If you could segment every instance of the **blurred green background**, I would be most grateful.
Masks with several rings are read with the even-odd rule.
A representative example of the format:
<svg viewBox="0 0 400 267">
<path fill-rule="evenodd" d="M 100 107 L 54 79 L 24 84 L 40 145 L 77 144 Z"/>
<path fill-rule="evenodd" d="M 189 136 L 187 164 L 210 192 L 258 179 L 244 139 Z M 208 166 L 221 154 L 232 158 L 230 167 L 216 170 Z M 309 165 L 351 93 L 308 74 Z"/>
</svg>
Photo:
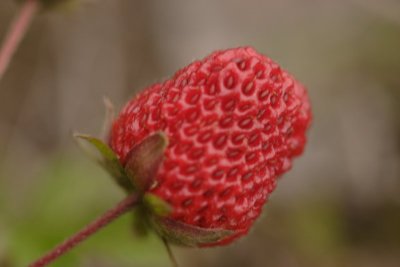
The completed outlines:
<svg viewBox="0 0 400 267">
<path fill-rule="evenodd" d="M 102 98 L 106 94 L 119 107 L 136 92 L 145 86 L 169 76 L 177 69 L 217 49 L 246 45 L 250 45 L 273 58 L 307 85 L 313 105 L 314 121 L 305 155 L 295 162 L 293 170 L 284 176 L 250 235 L 230 246 L 212 249 L 174 249 L 182 266 L 315 267 L 335 266 L 400 267 L 400 2 L 396 0 L 343 0 L 221 1 L 166 1 L 96 0 L 69 11 L 45 12 L 36 18 L 0 85 L 0 267 L 24 267 L 32 260 L 118 202 L 124 195 L 99 167 L 84 156 L 72 141 L 71 133 L 75 130 L 96 135 L 100 132 L 104 114 Z M 105 267 L 146 266 L 171 266 L 162 244 L 155 238 L 141 239 L 135 236 L 131 228 L 131 219 L 128 214 L 51 266 Z M 17 7 L 14 1 L 0 1 L 0 40 L 4 36 Z"/>
</svg>

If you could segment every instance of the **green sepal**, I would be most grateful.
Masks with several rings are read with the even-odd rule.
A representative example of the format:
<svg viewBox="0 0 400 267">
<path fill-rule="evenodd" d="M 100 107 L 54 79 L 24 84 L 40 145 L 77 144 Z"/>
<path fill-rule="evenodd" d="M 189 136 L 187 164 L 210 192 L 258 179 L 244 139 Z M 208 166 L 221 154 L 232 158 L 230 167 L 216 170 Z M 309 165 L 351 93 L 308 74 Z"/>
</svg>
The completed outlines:
<svg viewBox="0 0 400 267">
<path fill-rule="evenodd" d="M 133 229 L 135 234 L 140 237 L 145 237 L 148 233 L 150 229 L 151 225 L 150 225 L 148 220 L 148 216 L 168 216 L 172 212 L 172 208 L 167 202 L 155 195 L 151 193 L 145 193 L 142 197 L 141 205 L 138 205 L 133 211 Z"/>
<path fill-rule="evenodd" d="M 162 199 L 155 195 L 151 193 L 145 193 L 143 197 L 143 202 L 148 211 L 152 214 L 162 217 L 168 216 L 172 211 L 173 210 L 171 205 Z"/>
<path fill-rule="evenodd" d="M 150 220 L 153 227 L 161 237 L 165 238 L 169 242 L 179 245 L 191 247 L 200 247 L 211 244 L 216 243 L 225 239 L 235 234 L 235 232 L 231 230 L 221 229 L 210 229 L 186 224 L 166 217 L 152 216 Z"/>
<path fill-rule="evenodd" d="M 148 211 L 144 205 L 139 205 L 133 209 L 132 212 L 132 229 L 136 237 L 142 238 L 147 237 L 150 231 L 150 226 L 147 219 L 147 215 Z"/>
<path fill-rule="evenodd" d="M 106 96 L 103 96 L 103 102 L 105 109 L 105 117 L 103 122 L 103 126 L 101 131 L 101 135 L 100 135 L 102 140 L 108 140 L 109 138 L 110 133 L 110 129 L 112 129 L 112 125 L 115 119 L 115 109 L 114 105 L 110 99 Z"/>
<path fill-rule="evenodd" d="M 87 142 L 93 148 L 97 151 L 97 155 L 95 155 L 87 149 L 84 149 L 88 154 L 95 158 L 95 159 L 114 179 L 118 185 L 119 185 L 128 192 L 133 192 L 134 188 L 132 184 L 120 162 L 117 156 L 111 148 L 101 140 L 92 136 L 84 134 L 74 134 L 74 137 L 79 140 L 83 140 Z"/>
<path fill-rule="evenodd" d="M 142 142 L 134 146 L 128 154 L 124 169 L 126 173 L 131 180 L 132 184 L 141 192 L 146 192 L 150 188 L 155 185 L 155 177 L 161 164 L 164 157 L 164 153 L 166 148 L 168 144 L 168 140 L 164 133 L 158 132 L 150 136 L 145 138 Z"/>
</svg>

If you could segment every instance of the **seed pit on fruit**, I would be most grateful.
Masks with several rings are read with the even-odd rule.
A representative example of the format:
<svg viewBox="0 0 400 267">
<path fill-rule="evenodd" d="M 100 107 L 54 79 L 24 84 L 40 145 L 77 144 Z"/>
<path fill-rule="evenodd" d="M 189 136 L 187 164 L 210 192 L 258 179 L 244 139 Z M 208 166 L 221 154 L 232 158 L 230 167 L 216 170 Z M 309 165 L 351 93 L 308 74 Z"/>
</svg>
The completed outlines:
<svg viewBox="0 0 400 267">
<path fill-rule="evenodd" d="M 253 125 L 253 121 L 251 117 L 247 117 L 245 118 L 240 120 L 238 124 L 240 128 L 244 129 L 248 129 L 252 127 Z"/>
<path fill-rule="evenodd" d="M 265 66 L 263 64 L 259 63 L 257 63 L 257 64 L 254 68 L 255 75 L 257 79 L 261 79 L 265 78 Z"/>
<path fill-rule="evenodd" d="M 200 112 L 197 108 L 193 108 L 186 111 L 186 120 L 189 122 L 193 122 L 197 120 L 200 114 Z"/>
<path fill-rule="evenodd" d="M 245 80 L 242 85 L 242 90 L 243 94 L 247 96 L 251 96 L 254 93 L 255 89 L 255 84 L 253 78 L 251 78 L 246 80 Z"/>
<path fill-rule="evenodd" d="M 202 216 L 200 216 L 197 221 L 197 223 L 196 221 L 197 226 L 202 227 L 206 227 L 208 224 L 206 219 Z"/>
<path fill-rule="evenodd" d="M 261 108 L 257 113 L 257 120 L 262 121 L 266 112 L 266 109 L 265 108 Z"/>
<path fill-rule="evenodd" d="M 217 134 L 215 138 L 213 143 L 215 148 L 219 149 L 223 147 L 226 143 L 228 138 L 227 134 L 223 133 L 218 133 L 220 134 Z"/>
<path fill-rule="evenodd" d="M 144 112 L 140 115 L 139 120 L 139 125 L 143 126 L 144 125 L 145 125 L 148 118 L 148 113 L 146 112 Z"/>
<path fill-rule="evenodd" d="M 244 112 L 250 109 L 254 104 L 252 102 L 248 101 L 244 101 L 240 103 L 239 106 L 239 111 Z"/>
<path fill-rule="evenodd" d="M 184 168 L 184 173 L 185 175 L 189 175 L 193 174 L 197 172 L 199 168 L 195 165 L 189 165 Z"/>
<path fill-rule="evenodd" d="M 270 78 L 273 82 L 277 82 L 281 81 L 281 71 L 279 67 L 276 67 L 272 69 L 269 76 L 270 76 Z"/>
<path fill-rule="evenodd" d="M 165 119 L 161 119 L 158 124 L 158 129 L 163 130 L 165 130 L 167 126 L 167 123 Z"/>
<path fill-rule="evenodd" d="M 196 213 L 200 214 L 205 213 L 210 207 L 209 205 L 205 205 L 196 211 L 198 212 Z M 202 216 L 200 216 L 199 220 L 198 220 L 200 224 L 201 219 L 203 219 L 203 223 L 205 222 L 205 218 Z"/>
<path fill-rule="evenodd" d="M 203 196 L 207 198 L 208 198 L 212 197 L 215 193 L 215 190 L 213 189 L 209 189 L 203 193 Z"/>
<path fill-rule="evenodd" d="M 264 141 L 262 144 L 261 149 L 263 150 L 267 150 L 268 149 L 270 145 L 268 141 Z"/>
<path fill-rule="evenodd" d="M 209 209 L 209 205 L 207 204 L 205 205 L 199 209 L 198 210 L 197 212 L 201 214 L 202 213 Z"/>
<path fill-rule="evenodd" d="M 227 217 L 225 215 L 223 215 L 221 216 L 216 220 L 220 223 L 225 223 L 227 221 Z"/>
<path fill-rule="evenodd" d="M 227 177 L 230 178 L 234 177 L 239 174 L 240 170 L 239 167 L 235 166 L 236 167 L 232 167 L 227 173 Z"/>
<path fill-rule="evenodd" d="M 264 101 L 267 100 L 269 94 L 269 90 L 265 89 L 264 89 L 260 91 L 259 90 L 258 97 L 260 101 Z"/>
<path fill-rule="evenodd" d="M 227 112 L 230 112 L 234 110 L 235 109 L 237 100 L 233 97 L 226 99 L 222 102 L 222 109 Z"/>
<path fill-rule="evenodd" d="M 189 199 L 185 199 L 182 203 L 182 205 L 185 209 L 186 208 L 192 205 L 193 203 L 193 199 L 191 198 L 187 198 Z"/>
<path fill-rule="evenodd" d="M 175 89 L 170 89 L 167 96 L 167 102 L 174 103 L 178 101 L 180 97 L 180 91 L 176 90 L 178 89 L 173 90 Z"/>
<path fill-rule="evenodd" d="M 246 154 L 245 159 L 248 164 L 250 164 L 256 162 L 258 158 L 257 154 L 258 153 L 254 151 L 252 152 L 248 152 L 250 153 Z"/>
<path fill-rule="evenodd" d="M 180 142 L 180 144 L 176 146 L 175 147 L 175 153 L 179 155 L 187 152 L 192 146 L 192 144 L 190 143 L 184 142 Z"/>
<path fill-rule="evenodd" d="M 217 170 L 213 171 L 212 176 L 215 180 L 220 180 L 224 175 L 224 170 L 222 169 L 215 169 Z"/>
<path fill-rule="evenodd" d="M 230 89 L 234 88 L 237 82 L 237 78 L 235 73 L 233 72 L 229 72 L 225 78 L 224 79 L 224 84 L 225 88 Z"/>
<path fill-rule="evenodd" d="M 263 156 L 264 156 L 264 160 L 268 160 L 269 165 L 271 163 L 270 160 L 276 155 L 275 150 L 271 147 L 273 146 L 268 146 L 266 149 L 262 150 Z M 273 170 L 273 168 L 270 169 Z"/>
<path fill-rule="evenodd" d="M 186 77 L 183 79 L 182 80 L 180 83 L 180 86 L 182 87 L 186 87 L 184 86 L 188 85 L 188 78 Z"/>
<path fill-rule="evenodd" d="M 268 192 L 271 193 L 275 190 L 277 184 L 276 180 L 272 180 L 272 181 L 268 183 L 267 188 Z"/>
<path fill-rule="evenodd" d="M 188 136 L 192 136 L 196 134 L 199 130 L 199 126 L 197 125 L 190 125 L 192 126 L 185 127 L 183 131 L 184 131 L 184 133 Z"/>
<path fill-rule="evenodd" d="M 206 143 L 206 142 L 210 141 L 213 135 L 213 131 L 212 130 L 209 130 L 205 131 L 199 134 L 199 135 L 197 140 L 202 143 Z"/>
<path fill-rule="evenodd" d="M 195 148 L 190 151 L 189 156 L 191 159 L 196 160 L 200 158 L 204 155 L 205 151 L 205 149 L 201 147 L 202 148 Z"/>
<path fill-rule="evenodd" d="M 219 159 L 217 156 L 208 156 L 205 161 L 206 162 L 204 162 L 206 166 L 210 166 L 214 165 L 218 163 Z"/>
<path fill-rule="evenodd" d="M 243 150 L 239 148 L 229 148 L 226 153 L 228 158 L 233 160 L 237 160 L 241 158 L 243 154 Z"/>
<path fill-rule="evenodd" d="M 149 99 L 149 103 L 150 102 L 152 106 L 155 106 L 159 104 L 161 100 L 161 95 L 158 93 L 154 93 L 156 94 L 151 95 Z"/>
<path fill-rule="evenodd" d="M 273 94 L 270 99 L 270 101 L 272 105 L 276 105 L 278 100 L 278 96 L 275 94 Z"/>
<path fill-rule="evenodd" d="M 282 115 L 278 117 L 277 121 L 277 125 L 281 125 L 282 124 L 284 120 L 284 116 Z"/>
<path fill-rule="evenodd" d="M 173 116 L 177 115 L 179 111 L 179 107 L 177 106 L 169 106 L 171 107 L 167 107 L 167 115 L 172 117 Z"/>
<path fill-rule="evenodd" d="M 220 198 L 224 198 L 229 197 L 229 195 L 232 193 L 233 189 L 231 185 L 230 187 L 229 187 L 222 191 L 219 195 Z"/>
<path fill-rule="evenodd" d="M 170 188 L 174 191 L 179 191 L 183 188 L 184 184 L 182 181 L 176 181 L 172 183 Z"/>
<path fill-rule="evenodd" d="M 283 99 L 285 103 L 287 103 L 289 99 L 289 95 L 286 91 L 283 95 Z"/>
<path fill-rule="evenodd" d="M 172 170 L 178 166 L 177 162 L 173 160 L 167 159 L 165 159 L 163 163 L 165 169 L 170 171 L 171 170 Z"/>
<path fill-rule="evenodd" d="M 207 115 L 203 117 L 202 122 L 204 127 L 210 126 L 217 122 L 218 118 L 218 115 L 214 114 L 209 114 L 211 115 Z"/>
<path fill-rule="evenodd" d="M 213 110 L 218 102 L 217 99 L 211 98 L 207 99 L 205 99 L 204 102 L 204 108 L 207 110 Z"/>
<path fill-rule="evenodd" d="M 208 91 L 207 93 L 211 95 L 215 95 L 217 92 L 217 88 L 216 84 L 212 84 L 208 87 Z"/>
<path fill-rule="evenodd" d="M 187 103 L 193 105 L 197 104 L 198 100 L 199 100 L 201 95 L 200 90 L 190 90 L 185 99 Z"/>
<path fill-rule="evenodd" d="M 276 148 L 279 148 L 283 143 L 283 137 L 281 136 L 273 136 L 272 138 L 271 136 L 271 141 L 272 145 Z"/>
<path fill-rule="evenodd" d="M 257 132 L 250 134 L 248 141 L 248 144 L 251 146 L 255 146 L 259 144 L 260 142 L 260 134 Z"/>
<path fill-rule="evenodd" d="M 211 74 L 211 75 L 208 79 L 207 83 L 205 87 L 205 92 L 206 94 L 214 96 L 214 95 L 218 94 L 220 90 L 218 84 L 218 73 L 213 73 L 215 74 Z"/>
<path fill-rule="evenodd" d="M 195 82 L 193 83 L 199 86 L 203 85 L 205 84 L 207 79 L 207 75 L 205 73 L 201 72 L 197 72 L 195 78 Z"/>
<path fill-rule="evenodd" d="M 244 181 L 248 181 L 252 180 L 253 176 L 254 178 L 254 173 L 251 171 L 246 172 L 244 175 L 243 173 L 242 180 Z"/>
<path fill-rule="evenodd" d="M 272 125 L 268 122 L 264 124 L 264 130 L 266 133 L 270 133 L 272 129 Z"/>
<path fill-rule="evenodd" d="M 232 127 L 234 122 L 233 117 L 232 115 L 229 115 L 225 116 L 220 120 L 219 125 L 223 128 L 227 128 Z"/>
<path fill-rule="evenodd" d="M 133 106 L 127 108 L 126 111 L 128 113 L 136 113 L 140 112 L 141 108 L 139 104 L 136 104 L 132 105 Z"/>
<path fill-rule="evenodd" d="M 222 63 L 216 62 L 218 63 L 214 62 L 210 67 L 210 71 L 213 72 L 217 72 L 217 73 L 221 71 L 222 70 L 224 66 L 223 67 Z"/>
<path fill-rule="evenodd" d="M 203 178 L 198 178 L 200 177 L 196 178 L 195 178 L 193 182 L 191 183 L 191 187 L 194 189 L 199 189 L 201 186 L 203 182 Z"/>
<path fill-rule="evenodd" d="M 245 138 L 245 134 L 240 132 L 235 132 L 237 133 L 233 133 L 232 137 L 231 140 L 232 138 L 232 143 L 234 143 L 236 145 L 240 145 L 243 141 Z"/>
<path fill-rule="evenodd" d="M 247 69 L 249 64 L 248 63 L 246 60 L 242 60 L 238 62 L 237 63 L 237 67 L 242 71 L 246 70 Z"/>
<path fill-rule="evenodd" d="M 294 131 L 292 126 L 291 126 L 287 129 L 286 134 L 286 135 L 288 138 L 291 137 Z"/>
</svg>

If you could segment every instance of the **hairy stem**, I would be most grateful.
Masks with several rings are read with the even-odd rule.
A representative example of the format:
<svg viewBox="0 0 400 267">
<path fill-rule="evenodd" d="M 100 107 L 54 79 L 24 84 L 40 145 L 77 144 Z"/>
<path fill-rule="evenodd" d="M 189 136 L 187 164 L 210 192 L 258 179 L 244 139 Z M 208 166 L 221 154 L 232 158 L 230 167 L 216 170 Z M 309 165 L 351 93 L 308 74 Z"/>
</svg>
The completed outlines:
<svg viewBox="0 0 400 267">
<path fill-rule="evenodd" d="M 19 44 L 23 38 L 32 20 L 32 19 L 39 9 L 40 4 L 38 0 L 26 0 L 22 5 L 18 13 L 14 19 L 9 29 L 2 46 L 0 50 L 0 82 L 10 62 L 12 57 L 16 50 Z"/>
<path fill-rule="evenodd" d="M 36 261 L 30 264 L 29 267 L 39 267 L 46 266 L 70 250 L 95 233 L 131 209 L 135 205 L 137 204 L 139 198 L 136 194 L 132 194 L 123 200 L 114 207 L 105 213 L 97 219 L 88 225 L 80 231 L 72 236 L 62 243 L 53 248 L 53 249 Z"/>
<path fill-rule="evenodd" d="M 161 237 L 163 238 L 161 238 L 164 245 L 166 249 L 170 260 L 173 266 L 174 267 L 179 267 L 178 263 L 174 255 L 168 242 L 165 238 Z"/>
</svg>

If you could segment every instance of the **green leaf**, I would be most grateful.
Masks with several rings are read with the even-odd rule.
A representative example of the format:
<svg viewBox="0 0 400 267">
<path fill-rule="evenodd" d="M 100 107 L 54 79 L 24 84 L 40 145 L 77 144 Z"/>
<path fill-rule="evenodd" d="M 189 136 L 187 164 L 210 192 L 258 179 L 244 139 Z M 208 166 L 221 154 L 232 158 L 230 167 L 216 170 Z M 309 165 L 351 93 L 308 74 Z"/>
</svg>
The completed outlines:
<svg viewBox="0 0 400 267">
<path fill-rule="evenodd" d="M 164 133 L 158 132 L 146 138 L 140 143 L 135 146 L 131 150 L 128 154 L 127 159 L 125 166 L 125 171 L 135 188 L 139 189 L 141 192 L 145 192 L 151 187 L 155 185 L 155 177 L 158 171 L 158 169 L 164 157 L 164 152 L 168 144 L 168 140 Z"/>
<path fill-rule="evenodd" d="M 87 149 L 83 148 L 89 155 L 93 158 L 114 178 L 118 185 L 125 189 L 127 192 L 131 192 L 134 188 L 128 177 L 117 156 L 110 147 L 101 140 L 92 136 L 83 134 L 73 134 L 76 139 L 85 141 L 93 148 L 97 151 L 97 155 L 93 155 L 93 153 Z"/>
<path fill-rule="evenodd" d="M 143 198 L 143 202 L 144 204 L 152 214 L 163 217 L 167 216 L 172 212 L 172 208 L 167 202 L 155 195 L 150 193 L 146 193 Z"/>
<path fill-rule="evenodd" d="M 186 224 L 178 221 L 173 220 L 169 218 L 156 216 L 152 216 L 150 220 L 155 230 L 164 238 L 170 242 L 180 245 L 192 247 L 200 247 L 205 245 L 212 244 L 218 242 L 235 234 L 235 232 L 231 230 L 221 229 L 208 229 Z"/>
</svg>

